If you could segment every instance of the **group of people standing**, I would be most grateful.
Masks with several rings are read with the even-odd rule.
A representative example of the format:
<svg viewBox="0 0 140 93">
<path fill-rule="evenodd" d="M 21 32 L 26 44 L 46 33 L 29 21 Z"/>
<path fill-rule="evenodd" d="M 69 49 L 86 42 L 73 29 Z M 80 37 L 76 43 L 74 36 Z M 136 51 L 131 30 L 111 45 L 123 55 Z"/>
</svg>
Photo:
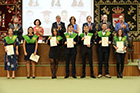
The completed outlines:
<svg viewBox="0 0 140 93">
<path fill-rule="evenodd" d="M 65 45 L 65 54 L 66 70 L 66 74 L 65 78 L 69 78 L 70 74 L 69 66 L 70 62 L 70 58 L 71 59 L 72 69 L 72 76 L 73 78 L 77 78 L 76 76 L 76 72 L 75 63 L 77 51 L 77 45 L 81 45 L 82 51 L 81 50 L 82 55 L 81 60 L 82 58 L 83 69 L 81 78 L 85 78 L 86 76 L 85 70 L 86 64 L 86 55 L 88 55 L 89 65 L 90 63 L 90 68 L 91 78 L 96 78 L 94 74 L 93 67 L 92 46 L 96 44 L 97 44 L 98 47 L 97 47 L 99 63 L 98 78 L 102 78 L 102 66 L 104 61 L 105 67 L 105 77 L 110 78 L 111 78 L 110 74 L 109 73 L 109 62 L 108 64 L 110 51 L 110 47 L 111 43 L 116 51 L 117 69 L 117 77 L 119 78 L 123 78 L 123 74 L 122 76 L 124 65 L 124 61 L 126 52 L 127 44 L 127 40 L 129 40 L 127 33 L 129 32 L 129 28 L 128 23 L 124 22 L 124 18 L 122 15 L 119 17 L 119 21 L 120 21 L 115 27 L 116 36 L 113 37 L 112 34 L 114 30 L 113 29 L 112 23 L 107 21 L 107 15 L 103 15 L 101 24 L 98 24 L 98 30 L 96 30 L 95 25 L 92 21 L 92 17 L 91 16 L 87 16 L 87 22 L 83 24 L 82 31 L 78 39 L 79 27 L 79 26 L 80 25 L 76 24 L 76 19 L 73 15 L 70 19 L 70 23 L 67 27 L 67 31 L 66 33 L 65 23 L 61 22 L 61 18 L 60 16 L 56 16 L 56 20 L 57 21 L 52 24 L 52 30 L 51 28 L 52 35 L 48 37 L 47 42 L 48 45 L 50 45 L 49 56 L 52 75 L 52 79 L 57 78 L 56 73 L 57 73 L 59 58 L 60 60 L 61 47 Z M 14 24 L 11 25 L 8 30 L 8 34 L 9 35 L 4 38 L 5 54 L 5 70 L 7 70 L 7 77 L 9 80 L 10 76 L 10 71 L 12 71 L 12 77 L 14 80 L 15 76 L 15 70 L 17 70 L 17 55 L 19 55 L 18 51 L 18 47 L 19 43 L 23 37 L 23 47 L 25 58 L 27 62 L 27 77 L 29 80 L 30 76 L 30 63 L 32 63 L 32 78 L 35 78 L 35 62 L 29 59 L 31 55 L 32 54 L 36 55 L 37 53 L 38 46 L 38 42 L 42 42 L 43 40 L 44 29 L 40 26 L 42 22 L 38 19 L 34 20 L 35 27 L 30 27 L 29 26 L 27 35 L 22 36 L 23 31 L 21 25 L 18 24 L 18 19 L 16 16 L 13 20 Z M 7 52 L 6 46 L 9 45 L 13 45 L 14 47 L 14 55 L 7 55 L 8 50 Z M 122 41 L 124 45 L 122 54 L 116 50 L 118 49 L 117 44 L 120 41 Z M 107 36 L 108 40 L 108 46 L 105 46 L 107 47 L 102 46 L 102 38 Z M 56 36 L 56 41 L 57 45 L 55 46 L 51 46 L 51 39 Z M 74 40 L 72 42 L 74 46 L 70 48 L 71 47 L 67 47 L 68 45 L 68 39 L 71 38 Z M 89 44 L 85 44 L 84 40 L 86 39 L 86 36 L 90 36 L 90 42 Z M 121 70 L 120 67 L 120 63 L 121 65 Z"/>
</svg>

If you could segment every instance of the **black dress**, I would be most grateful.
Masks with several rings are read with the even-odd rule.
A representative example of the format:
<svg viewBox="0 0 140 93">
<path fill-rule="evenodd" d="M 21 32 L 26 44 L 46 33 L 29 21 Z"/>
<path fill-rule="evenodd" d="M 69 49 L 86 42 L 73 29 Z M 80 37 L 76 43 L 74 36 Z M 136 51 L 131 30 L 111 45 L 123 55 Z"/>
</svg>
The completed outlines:
<svg viewBox="0 0 140 93">
<path fill-rule="evenodd" d="M 36 44 L 34 43 L 27 43 L 26 41 L 25 48 L 26 46 L 27 57 L 26 55 L 24 59 L 26 60 L 26 61 L 31 59 L 29 59 L 31 55 L 31 54 L 35 52 L 35 48 Z M 29 36 L 30 40 L 33 36 Z"/>
<path fill-rule="evenodd" d="M 52 47 L 50 47 L 49 54 L 49 58 L 54 59 L 59 59 L 60 58 L 60 54 L 62 42 L 63 40 L 62 39 L 58 42 L 60 43 L 56 45 L 58 46 Z M 48 45 L 50 45 L 50 40 L 48 40 Z"/>
</svg>

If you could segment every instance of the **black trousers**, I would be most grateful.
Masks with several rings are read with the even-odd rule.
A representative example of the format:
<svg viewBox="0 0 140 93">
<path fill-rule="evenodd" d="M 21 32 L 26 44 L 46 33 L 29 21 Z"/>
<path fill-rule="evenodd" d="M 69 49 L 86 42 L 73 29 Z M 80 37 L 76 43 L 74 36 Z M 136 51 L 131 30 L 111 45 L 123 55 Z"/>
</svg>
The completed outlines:
<svg viewBox="0 0 140 93">
<path fill-rule="evenodd" d="M 92 76 L 93 74 L 93 66 L 92 53 L 92 48 L 87 48 L 86 46 L 82 46 L 82 57 L 83 71 L 82 70 L 83 75 L 87 74 L 85 73 L 86 63 L 86 55 L 88 55 L 88 57 L 90 68 L 90 72 Z"/>
<path fill-rule="evenodd" d="M 117 71 L 118 75 L 119 73 L 123 73 L 124 66 L 125 54 L 127 53 L 122 54 L 124 53 L 116 53 L 117 65 L 116 63 Z M 121 64 L 121 68 L 120 70 L 120 66 Z"/>
<path fill-rule="evenodd" d="M 110 51 L 110 46 L 108 47 L 103 47 L 99 46 L 98 49 L 98 53 L 99 67 L 98 66 L 99 71 L 98 74 L 102 74 L 102 68 L 103 62 L 104 60 L 105 70 L 105 74 L 109 74 L 109 62 L 108 64 Z"/>
<path fill-rule="evenodd" d="M 71 48 L 73 49 L 66 49 L 65 52 L 65 58 L 66 62 L 65 60 L 66 64 L 66 74 L 68 77 L 70 73 L 69 69 L 70 59 L 71 57 L 72 70 L 72 76 L 75 76 L 76 74 L 75 62 L 76 58 L 77 50 L 76 48 Z"/>
</svg>

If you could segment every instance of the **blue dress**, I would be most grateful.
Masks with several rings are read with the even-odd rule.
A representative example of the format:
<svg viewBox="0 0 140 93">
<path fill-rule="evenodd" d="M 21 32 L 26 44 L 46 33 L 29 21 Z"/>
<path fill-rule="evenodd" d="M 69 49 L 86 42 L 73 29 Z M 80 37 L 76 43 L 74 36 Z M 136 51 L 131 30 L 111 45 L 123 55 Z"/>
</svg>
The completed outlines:
<svg viewBox="0 0 140 93">
<path fill-rule="evenodd" d="M 77 24 L 75 24 L 74 27 L 73 33 L 76 33 L 75 30 L 77 31 Z"/>
<path fill-rule="evenodd" d="M 16 46 L 20 45 L 19 44 L 19 41 L 17 37 L 14 43 L 15 44 L 7 44 L 6 40 L 4 38 L 4 46 L 11 45 L 15 46 L 14 47 L 14 55 L 8 56 L 6 52 L 5 54 L 5 70 L 12 71 L 18 70 L 17 69 L 17 63 L 16 56 L 17 58 L 16 53 Z"/>
<path fill-rule="evenodd" d="M 24 59 L 26 60 L 26 61 L 31 59 L 29 59 L 31 55 L 31 54 L 35 52 L 35 45 L 37 44 L 33 43 L 27 43 L 26 41 L 25 48 L 26 46 L 27 57 L 26 55 Z M 29 36 L 30 40 L 33 36 Z"/>
</svg>

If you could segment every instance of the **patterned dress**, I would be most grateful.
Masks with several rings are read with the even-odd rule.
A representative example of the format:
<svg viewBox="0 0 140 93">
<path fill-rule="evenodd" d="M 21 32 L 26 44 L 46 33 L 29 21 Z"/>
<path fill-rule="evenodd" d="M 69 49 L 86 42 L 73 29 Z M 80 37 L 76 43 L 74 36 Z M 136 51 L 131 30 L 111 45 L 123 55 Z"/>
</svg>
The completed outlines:
<svg viewBox="0 0 140 93">
<path fill-rule="evenodd" d="M 5 70 L 12 71 L 18 70 L 17 69 L 17 63 L 16 56 L 17 58 L 16 51 L 16 46 L 20 45 L 19 44 L 19 41 L 17 37 L 15 41 L 13 44 L 8 44 L 4 38 L 4 46 L 11 45 L 15 46 L 14 47 L 14 55 L 8 56 L 6 52 L 5 54 Z"/>
</svg>

